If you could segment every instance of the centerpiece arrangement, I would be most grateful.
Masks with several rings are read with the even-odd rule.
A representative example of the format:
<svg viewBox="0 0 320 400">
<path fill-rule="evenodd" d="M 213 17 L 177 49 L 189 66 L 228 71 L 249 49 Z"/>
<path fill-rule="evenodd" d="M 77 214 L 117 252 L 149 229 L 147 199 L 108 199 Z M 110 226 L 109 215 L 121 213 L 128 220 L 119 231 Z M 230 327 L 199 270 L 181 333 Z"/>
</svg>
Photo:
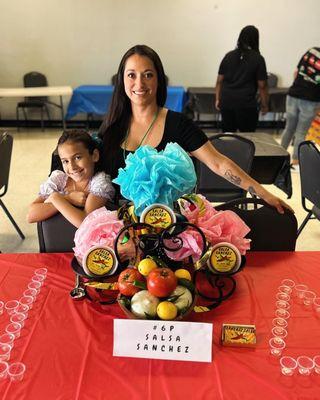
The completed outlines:
<svg viewBox="0 0 320 400">
<path fill-rule="evenodd" d="M 192 160 L 178 144 L 169 143 L 164 150 L 159 152 L 155 149 L 148 146 L 142 146 L 134 153 L 127 156 L 125 168 L 120 170 L 114 182 L 119 184 L 123 197 L 129 200 L 116 211 L 109 211 L 103 208 L 96 210 L 86 217 L 75 235 L 75 256 L 72 265 L 78 277 L 76 287 L 70 294 L 75 298 L 83 298 L 88 295 L 88 288 L 95 288 L 96 292 L 113 293 L 113 302 L 116 294 L 120 308 L 131 318 L 144 318 L 169 320 L 185 318 L 191 311 L 208 311 L 218 305 L 232 294 L 236 285 L 233 275 L 241 270 L 245 262 L 244 253 L 249 249 L 250 241 L 244 237 L 250 230 L 239 217 L 231 211 L 216 211 L 203 196 L 191 193 L 196 185 L 196 176 Z M 206 304 L 196 306 L 198 296 L 202 298 Z"/>
</svg>

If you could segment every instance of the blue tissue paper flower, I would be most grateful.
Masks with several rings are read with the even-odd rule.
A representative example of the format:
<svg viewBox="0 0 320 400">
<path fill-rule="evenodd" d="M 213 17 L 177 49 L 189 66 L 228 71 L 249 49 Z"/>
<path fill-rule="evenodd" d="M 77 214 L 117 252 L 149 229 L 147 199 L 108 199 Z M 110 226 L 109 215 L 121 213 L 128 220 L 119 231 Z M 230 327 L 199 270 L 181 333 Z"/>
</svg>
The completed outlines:
<svg viewBox="0 0 320 400">
<path fill-rule="evenodd" d="M 163 151 L 159 152 L 155 149 L 149 146 L 142 146 L 133 153 L 129 154 L 126 159 L 126 165 L 124 169 L 120 169 L 118 176 L 112 181 L 120 186 L 121 194 L 127 199 L 133 201 L 135 208 L 135 213 L 139 216 L 147 206 L 156 203 L 161 203 L 173 208 L 173 203 L 184 194 L 189 193 L 193 190 L 196 184 L 196 175 L 193 163 L 188 154 L 176 143 L 168 143 Z"/>
</svg>

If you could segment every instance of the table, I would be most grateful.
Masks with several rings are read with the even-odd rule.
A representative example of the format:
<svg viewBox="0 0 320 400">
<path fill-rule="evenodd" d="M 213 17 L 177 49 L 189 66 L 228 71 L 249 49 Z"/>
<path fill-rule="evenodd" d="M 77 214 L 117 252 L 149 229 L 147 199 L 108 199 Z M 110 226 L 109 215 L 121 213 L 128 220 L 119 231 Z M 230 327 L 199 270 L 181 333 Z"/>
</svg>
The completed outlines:
<svg viewBox="0 0 320 400">
<path fill-rule="evenodd" d="M 286 193 L 289 199 L 292 195 L 292 187 L 290 167 L 290 156 L 289 152 L 276 142 L 276 141 L 270 134 L 262 132 L 237 132 L 236 135 L 252 140 L 255 145 L 255 152 L 250 176 L 262 184 L 274 184 Z M 218 134 L 209 130 L 205 130 L 205 133 L 210 137 Z"/>
<path fill-rule="evenodd" d="M 64 110 L 62 96 L 71 96 L 73 92 L 72 88 L 69 86 L 48 86 L 46 87 L 38 87 L 16 88 L 0 88 L 0 97 L 32 97 L 55 96 L 59 96 L 60 100 L 60 105 L 49 101 L 47 103 L 60 108 L 61 112 L 61 118 L 64 130 L 65 129 Z"/>
<path fill-rule="evenodd" d="M 187 87 L 187 93 L 191 108 L 196 112 L 198 120 L 200 119 L 200 114 L 212 114 L 215 116 L 220 113 L 214 106 L 215 100 L 215 96 L 216 92 L 215 87 Z M 285 87 L 273 87 L 268 89 L 269 93 L 269 112 L 274 113 L 274 117 L 279 116 L 279 118 L 282 118 L 285 111 L 285 106 L 286 96 L 289 88 Z"/>
<path fill-rule="evenodd" d="M 202 400 L 243 399 L 284 400 L 319 399 L 320 375 L 284 377 L 280 372 L 278 360 L 269 355 L 268 341 L 275 309 L 275 295 L 282 279 L 290 278 L 297 282 L 306 284 L 320 296 L 319 270 L 320 252 L 264 253 L 248 253 L 246 268 L 236 276 L 237 288 L 233 296 L 218 308 L 209 313 L 189 315 L 192 321 L 213 322 L 213 363 L 180 362 L 112 357 L 114 318 L 125 318 L 117 305 L 105 306 L 95 305 L 87 301 L 74 302 L 69 296 L 69 291 L 73 287 L 74 277 L 69 266 L 71 255 L 59 254 L 0 254 L 0 287 L 1 299 L 5 301 L 20 297 L 36 268 L 46 265 L 49 271 L 46 284 L 42 289 L 38 299 L 12 352 L 12 360 L 22 360 L 28 367 L 23 381 L 11 384 L 7 381 L 0 381 L 1 400 L 27 400 L 31 399 L 62 400 L 124 399 L 139 400 L 188 399 Z M 290 311 L 286 354 L 296 357 L 302 354 L 313 356 L 320 353 L 319 343 L 320 339 L 319 320 L 312 312 L 293 302 Z M 255 349 L 220 347 L 221 323 L 254 323 L 257 329 L 257 345 Z M 4 330 L 8 317 L 0 315 L 0 332 Z"/>
<path fill-rule="evenodd" d="M 113 86 L 109 85 L 82 85 L 73 90 L 73 94 L 67 110 L 66 119 L 70 119 L 79 113 L 103 115 L 107 112 L 111 102 L 113 91 Z M 166 107 L 174 111 L 182 112 L 184 106 L 186 102 L 186 93 L 184 88 L 180 86 L 169 86 L 167 89 L 167 96 Z"/>
</svg>

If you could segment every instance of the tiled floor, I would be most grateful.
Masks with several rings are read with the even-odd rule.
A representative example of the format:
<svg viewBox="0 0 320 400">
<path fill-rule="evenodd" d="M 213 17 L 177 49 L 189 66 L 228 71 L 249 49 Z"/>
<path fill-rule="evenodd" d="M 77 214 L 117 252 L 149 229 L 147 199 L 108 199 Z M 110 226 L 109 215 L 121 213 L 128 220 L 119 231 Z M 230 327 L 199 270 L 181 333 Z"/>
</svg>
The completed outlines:
<svg viewBox="0 0 320 400">
<path fill-rule="evenodd" d="M 57 139 L 61 135 L 61 130 L 46 130 L 44 133 L 39 130 L 21 130 L 18 132 L 14 129 L 8 129 L 14 137 L 13 157 L 12 158 L 8 193 L 2 199 L 25 235 L 26 239 L 22 241 L 1 208 L 0 209 L 0 250 L 3 252 L 38 252 L 38 242 L 35 224 L 28 224 L 26 221 L 26 215 L 29 203 L 36 197 L 40 184 L 46 177 L 50 171 L 51 154 L 56 145 Z M 296 250 L 320 250 L 320 221 L 312 220 L 307 225 L 297 242 Z M 299 173 L 292 174 L 293 184 L 293 196 L 288 202 L 295 211 L 299 225 L 306 214 L 301 205 Z M 267 188 L 284 199 L 285 197 L 284 193 L 271 185 Z"/>
</svg>

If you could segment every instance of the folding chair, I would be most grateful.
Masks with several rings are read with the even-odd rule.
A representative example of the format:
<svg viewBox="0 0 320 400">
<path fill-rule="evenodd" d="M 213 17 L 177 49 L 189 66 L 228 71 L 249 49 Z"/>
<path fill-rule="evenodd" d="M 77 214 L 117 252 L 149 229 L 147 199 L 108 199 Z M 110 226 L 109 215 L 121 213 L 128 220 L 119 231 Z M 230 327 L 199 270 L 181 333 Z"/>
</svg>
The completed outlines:
<svg viewBox="0 0 320 400">
<path fill-rule="evenodd" d="M 0 205 L 11 222 L 19 235 L 21 239 L 25 239 L 24 235 L 1 199 L 8 191 L 8 185 L 10 169 L 12 151 L 13 141 L 13 137 L 5 132 L 0 136 Z"/>
<path fill-rule="evenodd" d="M 251 251 L 294 251 L 297 237 L 297 221 L 295 216 L 290 210 L 285 210 L 285 214 L 281 214 L 273 207 L 272 207 L 262 200 L 257 198 L 240 198 L 217 206 L 215 210 L 229 210 L 233 211 L 248 225 L 251 230 L 247 236 L 251 241 Z M 242 208 L 245 204 L 246 208 Z"/>
<path fill-rule="evenodd" d="M 320 180 L 319 176 L 320 166 L 320 153 L 315 144 L 311 141 L 305 141 L 299 144 L 298 154 L 300 169 L 301 192 L 302 204 L 303 207 L 308 213 L 298 230 L 298 236 L 299 236 L 309 220 L 312 219 L 316 219 L 320 220 Z M 311 207 L 307 205 L 307 201 L 311 203 Z"/>
<path fill-rule="evenodd" d="M 50 120 L 50 116 L 48 107 L 47 102 L 48 104 L 48 99 L 47 95 L 42 97 L 26 97 L 24 101 L 18 103 L 16 109 L 16 114 L 18 129 L 20 125 L 19 120 L 19 109 L 22 108 L 25 120 L 28 121 L 27 116 L 25 109 L 31 108 L 33 109 L 38 108 L 41 112 L 41 124 L 42 132 L 44 129 L 44 124 L 43 113 L 45 110 L 49 121 Z M 24 83 L 24 87 L 39 87 L 48 86 L 47 80 L 46 76 L 38 72 L 32 72 L 25 74 L 23 79 Z"/>
<path fill-rule="evenodd" d="M 196 168 L 198 181 L 197 192 L 204 195 L 210 202 L 220 202 L 227 201 L 246 196 L 246 191 L 229 182 L 225 179 L 212 172 L 207 166 L 196 160 Z M 218 134 L 209 139 L 215 148 L 220 152 L 232 160 L 247 173 L 250 174 L 253 159 L 255 151 L 255 146 L 252 141 L 234 134 Z"/>
<path fill-rule="evenodd" d="M 37 223 L 37 227 L 39 246 L 39 253 L 46 253 L 73 252 L 72 248 L 74 247 L 74 239 L 75 233 L 77 228 L 73 225 L 67 220 L 59 213 L 46 220 Z"/>
</svg>

